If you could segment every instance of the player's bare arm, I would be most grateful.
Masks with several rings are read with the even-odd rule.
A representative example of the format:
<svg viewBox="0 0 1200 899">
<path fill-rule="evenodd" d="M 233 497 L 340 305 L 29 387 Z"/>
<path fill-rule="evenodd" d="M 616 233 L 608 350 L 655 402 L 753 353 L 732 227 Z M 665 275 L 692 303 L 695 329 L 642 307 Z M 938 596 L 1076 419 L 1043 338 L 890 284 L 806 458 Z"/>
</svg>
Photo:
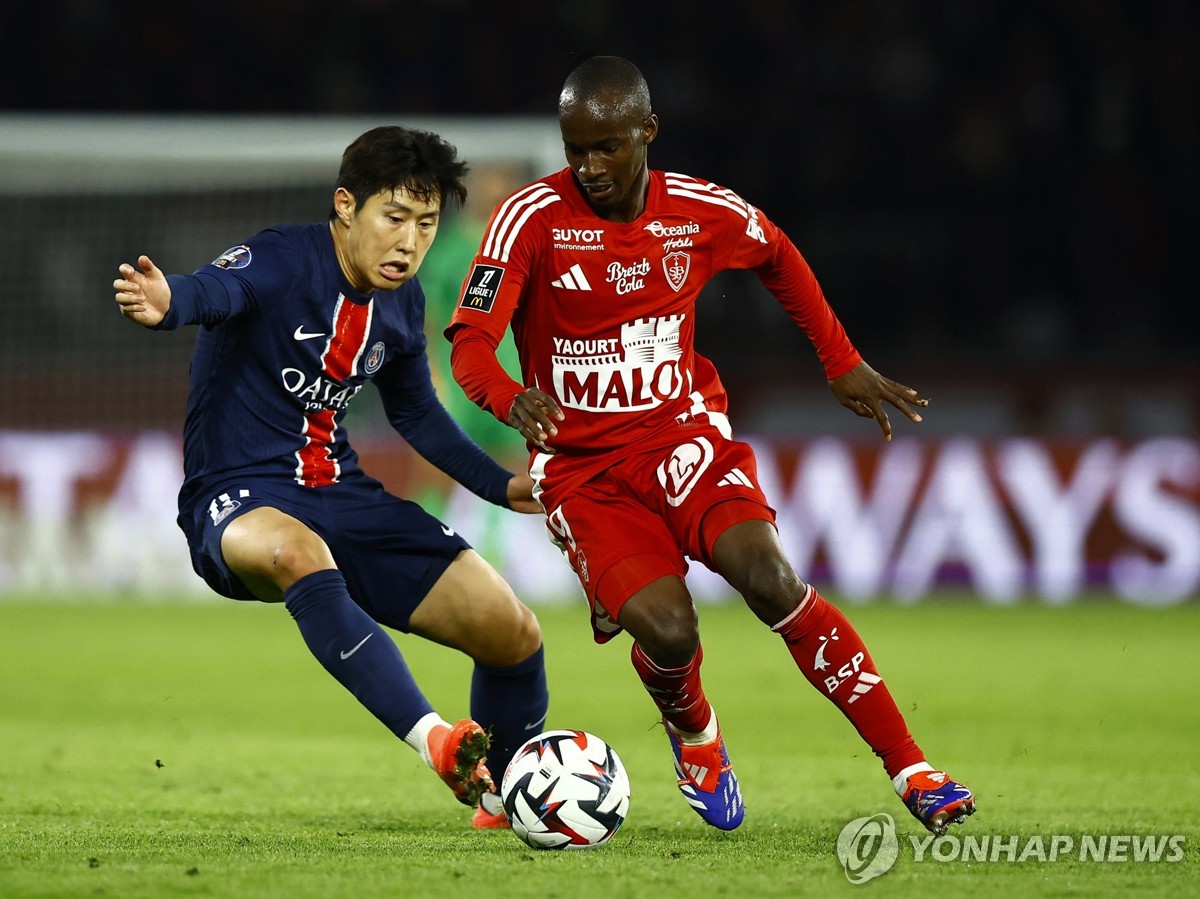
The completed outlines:
<svg viewBox="0 0 1200 899">
<path fill-rule="evenodd" d="M 890 441 L 892 434 L 892 426 L 881 404 L 886 401 L 902 412 L 910 420 L 917 423 L 922 422 L 922 417 L 912 406 L 926 407 L 930 401 L 913 389 L 881 375 L 863 361 L 844 375 L 828 381 L 830 387 L 839 403 L 861 417 L 873 418 L 878 422 L 885 440 Z"/>
<path fill-rule="evenodd" d="M 545 441 L 559 433 L 553 422 L 564 420 L 564 414 L 555 400 L 549 395 L 537 388 L 529 388 L 517 394 L 509 413 L 507 423 L 519 432 L 529 441 L 540 447 L 547 453 L 555 452 L 546 445 Z"/>
<path fill-rule="evenodd" d="M 162 321 L 170 306 L 171 291 L 165 275 L 148 256 L 142 255 L 138 257 L 138 269 L 127 263 L 122 263 L 119 267 L 120 278 L 114 280 L 115 298 L 121 312 L 127 319 L 146 327 L 154 327 Z"/>
</svg>

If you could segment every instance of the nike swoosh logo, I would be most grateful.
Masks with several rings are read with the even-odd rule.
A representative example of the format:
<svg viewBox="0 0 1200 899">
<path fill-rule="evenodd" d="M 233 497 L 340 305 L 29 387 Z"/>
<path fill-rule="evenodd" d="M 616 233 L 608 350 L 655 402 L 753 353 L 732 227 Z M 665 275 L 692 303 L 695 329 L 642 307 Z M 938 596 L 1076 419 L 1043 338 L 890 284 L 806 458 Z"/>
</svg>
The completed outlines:
<svg viewBox="0 0 1200 899">
<path fill-rule="evenodd" d="M 526 724 L 524 727 L 525 731 L 539 730 L 545 722 L 547 715 L 545 714 L 535 722 Z"/>
<path fill-rule="evenodd" d="M 327 336 L 322 332 L 305 332 L 303 325 L 297 327 L 293 334 L 294 339 L 297 341 L 302 341 Z"/>
<path fill-rule="evenodd" d="M 340 658 L 345 661 L 353 655 L 370 639 L 373 634 L 369 634 L 349 651 L 340 652 Z"/>
<path fill-rule="evenodd" d="M 442 525 L 441 527 L 444 534 L 449 537 L 454 536 L 455 532 L 452 528 Z"/>
</svg>

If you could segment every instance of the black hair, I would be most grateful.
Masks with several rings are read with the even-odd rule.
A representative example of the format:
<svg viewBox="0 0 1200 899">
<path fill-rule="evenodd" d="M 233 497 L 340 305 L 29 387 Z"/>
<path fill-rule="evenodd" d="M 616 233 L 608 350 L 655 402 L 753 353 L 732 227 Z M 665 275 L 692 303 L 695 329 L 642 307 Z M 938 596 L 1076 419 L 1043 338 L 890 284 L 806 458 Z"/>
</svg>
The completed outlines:
<svg viewBox="0 0 1200 899">
<path fill-rule="evenodd" d="M 652 113 L 649 88 L 645 78 L 637 66 L 622 57 L 612 56 L 597 56 L 584 61 L 571 72 L 564 83 L 559 99 L 559 116 L 578 105 L 603 103 L 623 114 L 629 114 L 641 122 Z"/>
<path fill-rule="evenodd" d="M 374 128 L 357 137 L 343 152 L 337 185 L 351 193 L 360 209 L 372 197 L 384 191 L 404 188 L 418 200 L 445 207 L 450 201 L 462 205 L 467 195 L 465 180 L 468 169 L 467 162 L 457 159 L 457 149 L 435 133 L 393 125 Z M 335 219 L 335 212 L 331 209 L 330 220 Z"/>
</svg>

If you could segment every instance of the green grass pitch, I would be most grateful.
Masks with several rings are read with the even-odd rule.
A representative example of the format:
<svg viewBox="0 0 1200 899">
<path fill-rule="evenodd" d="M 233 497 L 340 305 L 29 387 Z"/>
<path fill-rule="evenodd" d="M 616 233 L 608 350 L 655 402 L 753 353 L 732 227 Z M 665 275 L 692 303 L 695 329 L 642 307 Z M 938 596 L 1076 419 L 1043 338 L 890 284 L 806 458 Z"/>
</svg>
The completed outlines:
<svg viewBox="0 0 1200 899">
<path fill-rule="evenodd" d="M 675 790 L 668 745 L 629 666 L 627 639 L 596 647 L 580 603 L 537 609 L 546 634 L 552 702 L 548 726 L 586 729 L 610 741 L 627 765 L 633 788 L 630 818 L 608 846 L 585 852 L 534 852 L 506 832 L 474 833 L 465 810 L 427 769 L 318 667 L 281 606 L 237 605 L 215 597 L 198 603 L 0 602 L 0 896 L 458 897 L 829 896 L 1184 896 L 1200 894 L 1200 766 L 1197 762 L 1200 605 L 1146 611 L 1106 601 L 990 608 L 968 599 L 847 607 L 929 758 L 974 788 L 980 811 L 957 835 L 1072 835 L 1183 835 L 1185 856 L 1177 862 L 916 860 L 906 841 L 924 833 L 896 800 L 882 771 L 845 720 L 803 681 L 781 643 L 737 603 L 701 607 L 707 691 L 721 718 L 747 801 L 746 824 L 730 835 L 704 827 Z M 834 852 L 838 832 L 852 818 L 882 812 L 894 816 L 903 848 L 891 872 L 862 886 L 850 885 Z M 449 650 L 399 635 L 400 646 L 437 709 L 451 720 L 467 713 L 468 662 Z"/>
</svg>

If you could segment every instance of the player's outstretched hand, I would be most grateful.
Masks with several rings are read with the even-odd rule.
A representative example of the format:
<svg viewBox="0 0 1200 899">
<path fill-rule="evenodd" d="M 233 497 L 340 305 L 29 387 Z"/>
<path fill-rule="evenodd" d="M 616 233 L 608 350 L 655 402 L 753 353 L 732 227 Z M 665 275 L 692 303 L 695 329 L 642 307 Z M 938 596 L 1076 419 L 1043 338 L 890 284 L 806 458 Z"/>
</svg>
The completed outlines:
<svg viewBox="0 0 1200 899">
<path fill-rule="evenodd" d="M 531 477 L 524 472 L 511 477 L 507 487 L 507 497 L 510 507 L 515 511 L 527 514 L 533 514 L 542 512 L 542 507 L 533 497 L 533 489 L 534 483 Z"/>
<path fill-rule="evenodd" d="M 557 434 L 557 427 L 552 422 L 564 420 L 564 414 L 555 400 L 550 396 L 537 388 L 529 388 L 517 394 L 508 416 L 507 423 L 522 434 L 526 440 L 538 446 L 547 454 L 556 452 L 547 445 L 546 441 Z"/>
<path fill-rule="evenodd" d="M 163 272 L 157 268 L 148 256 L 142 255 L 137 258 L 140 271 L 126 262 L 119 266 L 120 278 L 114 280 L 115 298 L 121 312 L 127 319 L 146 327 L 153 327 L 162 321 L 169 307 L 171 294 L 169 285 Z"/>
<path fill-rule="evenodd" d="M 914 422 L 922 422 L 922 417 L 912 406 L 926 407 L 929 401 L 913 389 L 880 375 L 864 361 L 850 371 L 838 378 L 827 382 L 840 404 L 853 411 L 856 415 L 875 419 L 881 428 L 884 439 L 890 441 L 893 428 L 881 403 L 887 401 Z"/>
</svg>

